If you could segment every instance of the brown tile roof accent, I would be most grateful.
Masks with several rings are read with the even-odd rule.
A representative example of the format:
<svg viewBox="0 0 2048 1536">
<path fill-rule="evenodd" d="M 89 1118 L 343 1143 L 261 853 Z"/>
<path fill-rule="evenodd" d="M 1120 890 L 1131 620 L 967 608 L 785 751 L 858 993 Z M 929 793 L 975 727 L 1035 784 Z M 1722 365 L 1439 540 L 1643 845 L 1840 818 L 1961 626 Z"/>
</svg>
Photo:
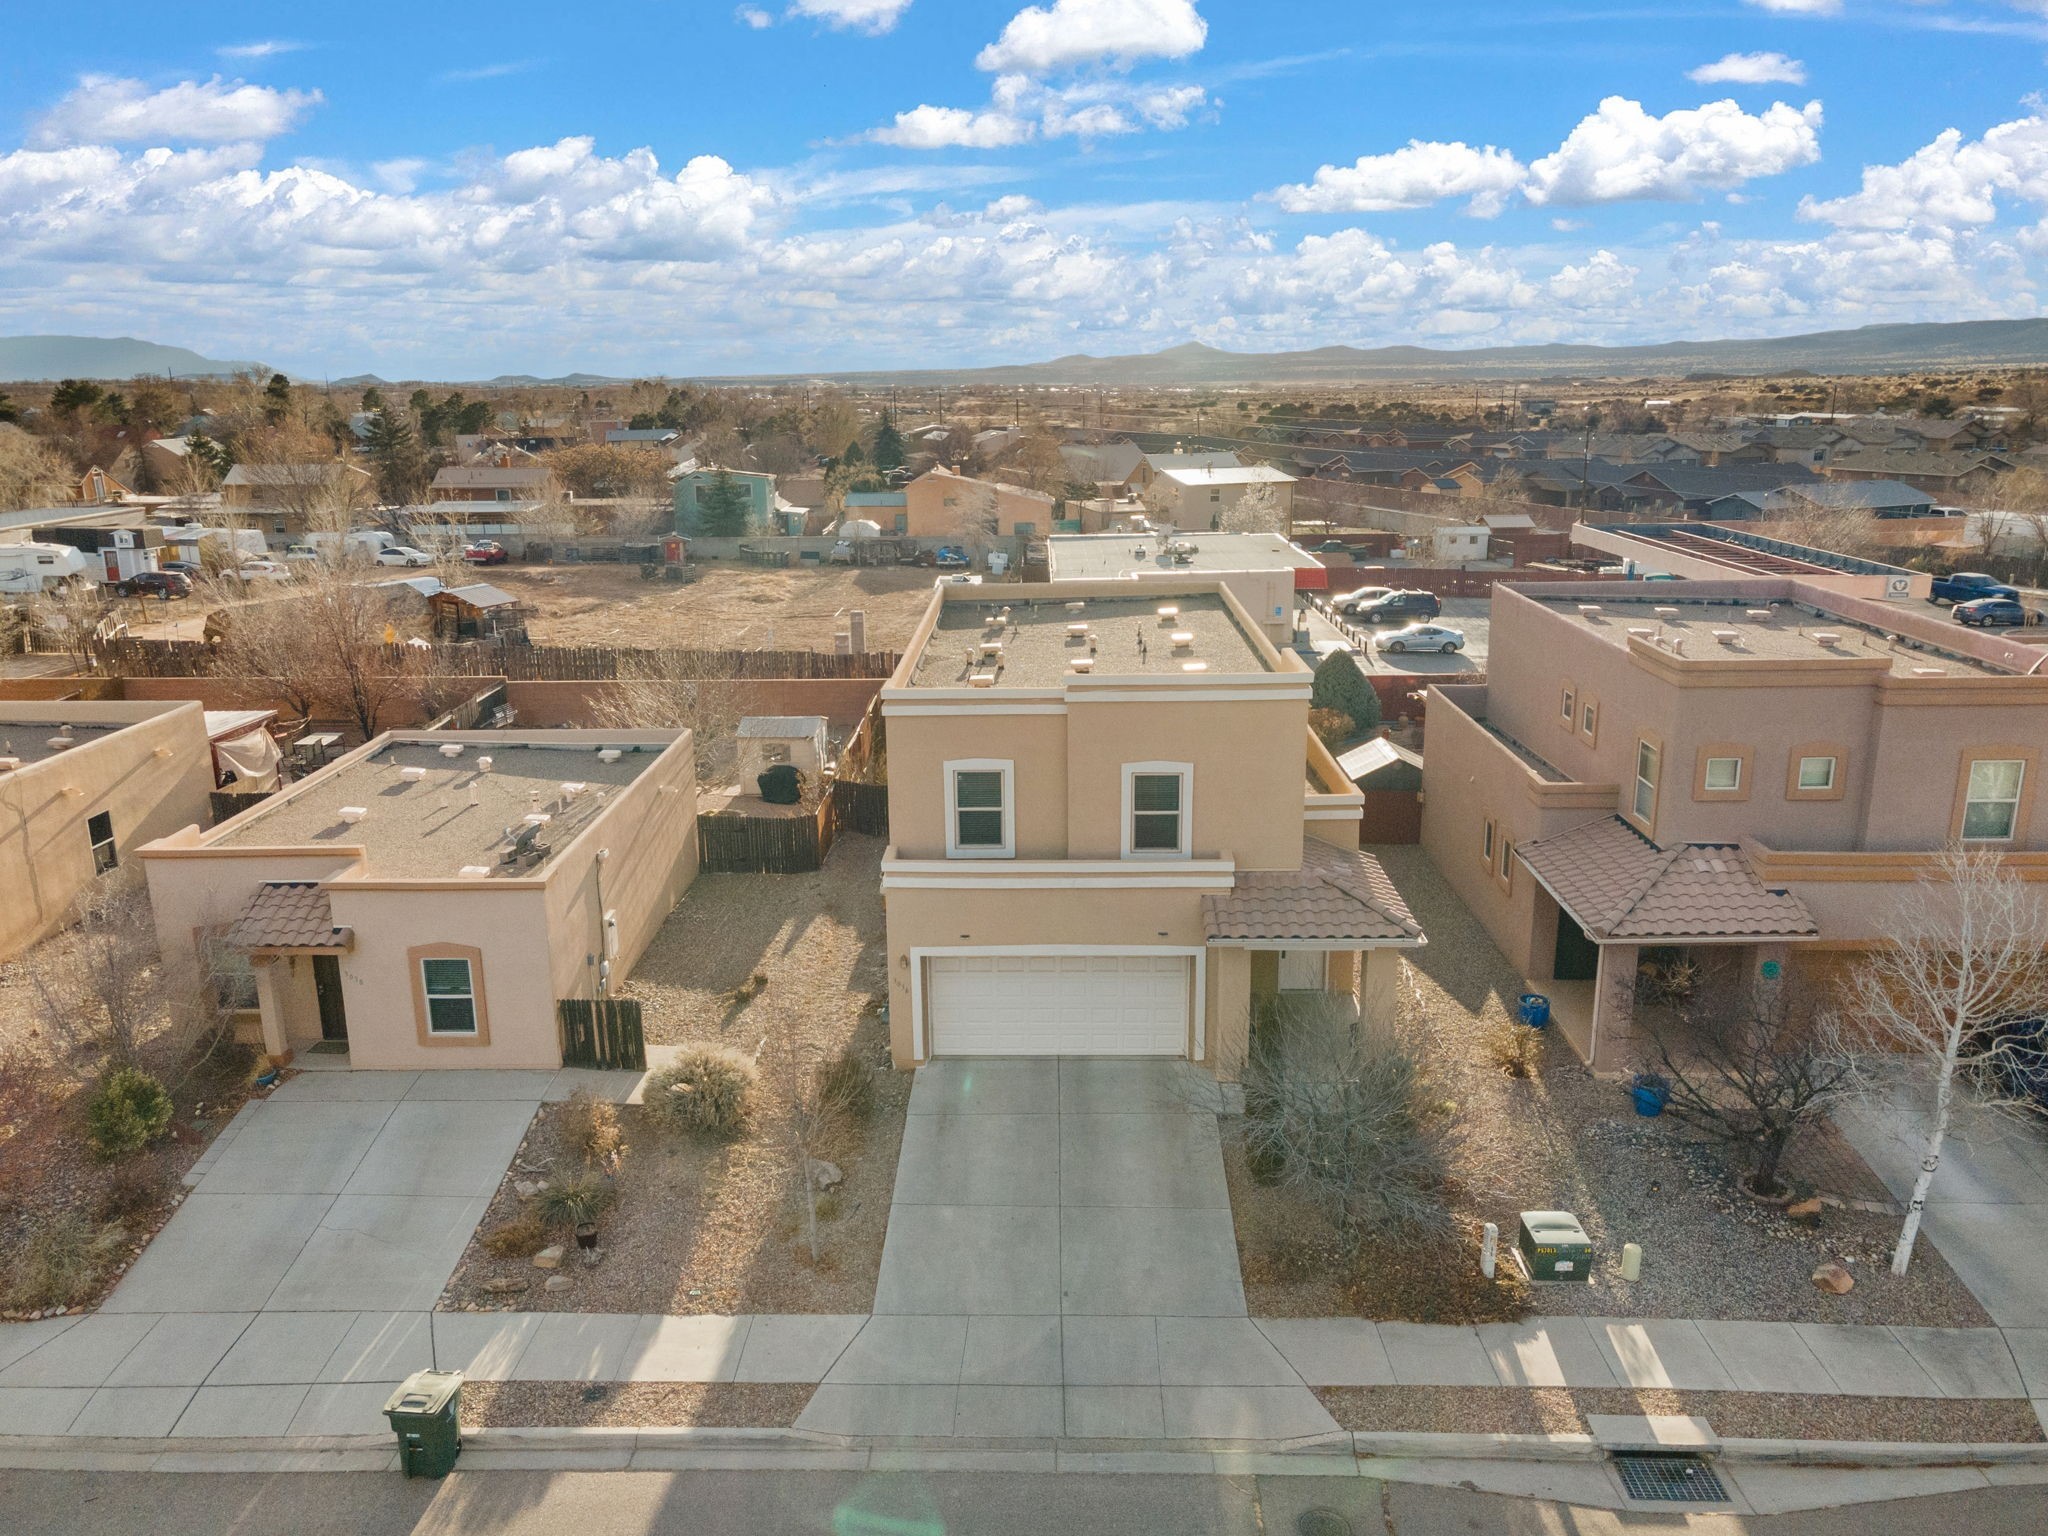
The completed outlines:
<svg viewBox="0 0 2048 1536">
<path fill-rule="evenodd" d="M 308 882 L 272 882 L 262 885 L 227 932 L 228 945 L 252 951 L 348 948 L 352 941 L 352 930 L 334 926 L 328 894 L 316 884 Z"/>
<path fill-rule="evenodd" d="M 1233 892 L 1202 898 L 1207 943 L 1215 945 L 1343 944 L 1416 947 L 1426 942 L 1423 932 L 1376 858 L 1306 837 L 1301 870 L 1239 873 Z"/>
<path fill-rule="evenodd" d="M 1721 938 L 1800 938 L 1817 936 L 1817 925 L 1803 904 L 1789 892 L 1765 887 L 1735 845 L 1687 843 L 1665 850 L 1642 836 L 1619 817 L 1608 816 L 1517 848 L 1517 855 L 1593 939 L 1672 941 Z"/>
</svg>

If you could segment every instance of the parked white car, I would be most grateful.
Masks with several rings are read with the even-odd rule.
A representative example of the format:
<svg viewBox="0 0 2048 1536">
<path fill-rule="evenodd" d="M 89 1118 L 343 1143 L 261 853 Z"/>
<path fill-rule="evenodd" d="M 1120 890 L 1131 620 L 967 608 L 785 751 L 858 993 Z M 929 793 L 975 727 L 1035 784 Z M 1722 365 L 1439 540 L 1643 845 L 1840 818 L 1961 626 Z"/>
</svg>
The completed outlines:
<svg viewBox="0 0 2048 1536">
<path fill-rule="evenodd" d="M 375 563 L 381 566 L 394 566 L 412 568 L 428 566 L 433 563 L 433 557 L 428 553 L 409 546 L 394 545 L 378 550 L 374 556 Z"/>
<path fill-rule="evenodd" d="M 244 581 L 265 580 L 284 582 L 294 579 L 294 574 L 284 563 L 264 558 L 245 560 L 238 568 L 238 573 Z"/>
<path fill-rule="evenodd" d="M 1377 636 L 1376 645 L 1380 651 L 1398 653 L 1411 651 L 1449 654 L 1461 651 L 1466 643 L 1464 632 L 1450 627 L 1427 623 L 1418 623 Z"/>
</svg>

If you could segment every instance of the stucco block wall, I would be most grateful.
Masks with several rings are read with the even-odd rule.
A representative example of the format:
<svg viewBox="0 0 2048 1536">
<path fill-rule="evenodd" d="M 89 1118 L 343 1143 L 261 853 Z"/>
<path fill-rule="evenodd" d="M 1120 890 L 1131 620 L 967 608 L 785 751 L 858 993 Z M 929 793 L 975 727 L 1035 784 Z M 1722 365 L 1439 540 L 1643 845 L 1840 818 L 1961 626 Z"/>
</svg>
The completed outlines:
<svg viewBox="0 0 2048 1536">
<path fill-rule="evenodd" d="M 698 685 L 708 711 L 715 715 L 823 715 L 836 735 L 850 734 L 859 724 L 883 686 L 883 679 L 782 679 L 702 682 Z M 597 703 L 616 694 L 616 685 L 600 682 L 560 681 L 530 682 L 507 682 L 507 700 L 522 727 L 596 726 Z M 479 687 L 488 686 L 488 680 L 479 680 Z"/>
<path fill-rule="evenodd" d="M 204 971 L 197 935 L 233 923 L 262 883 L 290 881 L 318 883 L 354 865 L 358 850 L 288 852 L 255 850 L 218 854 L 181 854 L 179 845 L 196 841 L 196 826 L 190 838 L 173 835 L 142 855 L 160 953 L 175 986 L 197 985 Z"/>
<path fill-rule="evenodd" d="M 5 705 L 0 738 L 17 735 L 40 742 L 67 721 L 81 727 L 119 724 L 121 728 L 0 777 L 0 959 L 10 958 L 64 923 L 77 896 L 96 876 L 88 823 L 98 813 L 110 815 L 118 859 L 125 865 L 141 844 L 210 817 L 211 763 L 201 707 L 190 703 L 171 706 L 129 703 L 17 702 Z"/>
</svg>

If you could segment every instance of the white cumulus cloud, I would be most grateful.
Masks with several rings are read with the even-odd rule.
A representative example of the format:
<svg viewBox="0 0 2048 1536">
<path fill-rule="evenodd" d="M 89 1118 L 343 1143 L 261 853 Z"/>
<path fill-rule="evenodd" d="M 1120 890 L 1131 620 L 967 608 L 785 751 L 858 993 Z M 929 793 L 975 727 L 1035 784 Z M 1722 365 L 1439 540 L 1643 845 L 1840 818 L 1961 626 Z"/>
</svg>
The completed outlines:
<svg viewBox="0 0 2048 1536">
<path fill-rule="evenodd" d="M 88 74 L 35 124 L 35 141 L 45 146 L 78 143 L 261 142 L 285 133 L 323 99 L 319 91 L 284 90 L 214 77 L 206 82 L 185 81 L 153 91 L 140 80 Z"/>
<path fill-rule="evenodd" d="M 1746 0 L 1747 4 L 1766 11 L 1784 14 L 1830 15 L 1840 13 L 1842 0 Z"/>
<path fill-rule="evenodd" d="M 1168 132 L 1188 126 L 1192 114 L 1209 103 L 1206 91 L 1198 85 L 1148 86 L 1117 79 L 1079 81 L 1053 88 L 1022 74 L 1001 75 L 993 85 L 990 107 L 979 110 L 925 104 L 897 115 L 891 124 L 861 136 L 870 141 L 911 149 L 1008 147 L 1038 138 L 1074 137 L 1085 141 L 1136 133 L 1148 128 Z"/>
<path fill-rule="evenodd" d="M 1690 200 L 1707 191 L 1728 191 L 1751 179 L 1777 174 L 1818 161 L 1822 109 L 1816 100 L 1801 110 L 1780 102 L 1753 116 L 1730 99 L 1653 117 L 1636 101 L 1614 95 L 1579 123 L 1557 151 L 1532 163 L 1524 191 L 1531 203 L 1570 206 L 1638 199 Z"/>
<path fill-rule="evenodd" d="M 1480 216 L 1495 216 L 1524 178 L 1526 168 L 1510 152 L 1491 146 L 1476 148 L 1465 143 L 1412 140 L 1405 147 L 1386 154 L 1360 157 L 1352 166 L 1323 165 L 1309 183 L 1282 186 L 1269 195 L 1289 213 L 1374 212 L 1421 208 L 1445 199 L 1469 197 L 1468 211 Z"/>
<path fill-rule="evenodd" d="M 950 107 L 922 105 L 896 115 L 893 124 L 867 134 L 872 141 L 904 148 L 930 150 L 950 147 L 997 148 L 1024 143 L 1036 134 L 1035 123 L 997 110 L 979 111 Z"/>
<path fill-rule="evenodd" d="M 1979 140 L 1967 141 L 1958 129 L 1949 128 L 1902 163 L 1865 167 L 1859 191 L 1834 200 L 1803 199 L 1800 217 L 1848 228 L 1876 230 L 1923 226 L 1945 230 L 1989 224 L 1996 219 L 1998 195 L 2035 203 L 2048 202 L 2048 119 L 2034 115 L 1992 127 Z"/>
<path fill-rule="evenodd" d="M 879 34 L 892 30 L 911 5 L 912 0 L 792 0 L 789 15 L 811 18 L 836 28 Z M 760 26 L 742 11 L 742 18 L 750 25 Z"/>
<path fill-rule="evenodd" d="M 1779 52 L 1731 53 L 1716 61 L 1688 71 L 1687 78 L 1699 84 L 1744 84 L 1755 85 L 1777 83 L 1802 86 L 1808 81 L 1804 63 Z"/>
<path fill-rule="evenodd" d="M 1194 0 L 1055 0 L 1051 7 L 1029 6 L 1010 20 L 996 41 L 981 49 L 975 61 L 977 68 L 994 73 L 1017 72 L 1038 75 L 1099 61 L 1123 66 L 1144 58 L 1184 58 L 1203 48 L 1208 24 L 1197 12 Z"/>
</svg>

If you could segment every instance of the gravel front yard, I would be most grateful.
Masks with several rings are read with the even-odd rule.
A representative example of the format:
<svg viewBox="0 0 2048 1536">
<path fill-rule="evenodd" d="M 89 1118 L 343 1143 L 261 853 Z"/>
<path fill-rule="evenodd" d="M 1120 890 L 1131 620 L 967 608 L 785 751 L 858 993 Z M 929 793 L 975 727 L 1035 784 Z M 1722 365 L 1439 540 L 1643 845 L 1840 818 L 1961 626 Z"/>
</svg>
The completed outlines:
<svg viewBox="0 0 2048 1536">
<path fill-rule="evenodd" d="M 815 1390 L 810 1384 L 698 1383 L 472 1382 L 463 1387 L 461 1416 L 464 1427 L 610 1428 L 707 1426 L 784 1429 L 792 1424 Z"/>
<path fill-rule="evenodd" d="M 473 1240 L 443 1305 L 500 1304 L 484 1287 L 493 1280 L 529 1282 L 509 1303 L 521 1310 L 690 1313 L 865 1313 L 872 1306 L 910 1083 L 887 1068 L 886 1030 L 873 1002 L 885 989 L 878 839 L 849 834 L 838 839 L 823 871 L 794 877 L 717 874 L 700 876 L 633 972 L 622 994 L 642 1001 L 649 1046 L 711 1039 L 757 1056 L 760 1075 L 753 1128 L 732 1141 L 663 1136 L 635 1108 L 621 1111 L 629 1146 L 617 1179 L 619 1201 L 603 1226 L 604 1259 L 595 1269 L 566 1264 L 567 1290 L 546 1291 L 543 1274 L 522 1259 L 494 1259 Z M 801 1231 L 801 1201 L 793 1156 L 782 1139 L 794 1092 L 849 1045 L 875 1068 L 876 1109 L 867 1123 L 849 1127 L 821 1152 L 843 1169 L 844 1181 L 823 1200 L 823 1260 L 813 1267 Z M 485 1233 L 521 1212 L 514 1180 L 542 1177 L 541 1166 L 574 1167 L 559 1146 L 560 1107 L 543 1110 L 478 1232 Z M 745 1003 L 730 995 L 758 971 L 766 987 Z"/>
<path fill-rule="evenodd" d="M 1596 1080 L 1553 1030 L 1532 1078 L 1512 1079 L 1489 1057 L 1488 1029 L 1510 1016 L 1523 984 L 1417 846 L 1375 849 L 1431 941 L 1409 956 L 1429 1058 L 1458 1114 L 1464 1137 L 1455 1165 L 1454 1211 L 1467 1242 L 1446 1257 L 1395 1249 L 1346 1266 L 1323 1219 L 1251 1181 L 1233 1137 L 1226 1135 L 1226 1156 L 1249 1303 L 1255 1316 L 1353 1314 L 1384 1320 L 1482 1323 L 1533 1311 L 1607 1316 L 1802 1321 L 1960 1327 L 1985 1325 L 1988 1317 L 1923 1234 L 1910 1274 L 1895 1280 L 1886 1268 L 1897 1217 L 1830 1206 L 1816 1228 L 1801 1227 L 1739 1195 L 1716 1155 L 1671 1119 L 1640 1119 L 1619 1083 Z M 1568 1209 L 1579 1214 L 1600 1255 L 1590 1284 L 1530 1288 L 1505 1259 L 1523 1209 Z M 1846 1200 L 1882 1198 L 1882 1187 L 1831 1129 L 1796 1152 L 1786 1171 L 1798 1182 Z M 1476 1274 L 1479 1227 L 1497 1222 L 1503 1249 L 1500 1281 L 1488 1284 Z M 1830 1260 L 1844 1263 L 1857 1282 L 1847 1296 L 1824 1295 L 1810 1283 L 1814 1268 Z M 1619 1278 L 1620 1248 L 1632 1240 L 1645 1250 L 1640 1281 Z"/>
</svg>

